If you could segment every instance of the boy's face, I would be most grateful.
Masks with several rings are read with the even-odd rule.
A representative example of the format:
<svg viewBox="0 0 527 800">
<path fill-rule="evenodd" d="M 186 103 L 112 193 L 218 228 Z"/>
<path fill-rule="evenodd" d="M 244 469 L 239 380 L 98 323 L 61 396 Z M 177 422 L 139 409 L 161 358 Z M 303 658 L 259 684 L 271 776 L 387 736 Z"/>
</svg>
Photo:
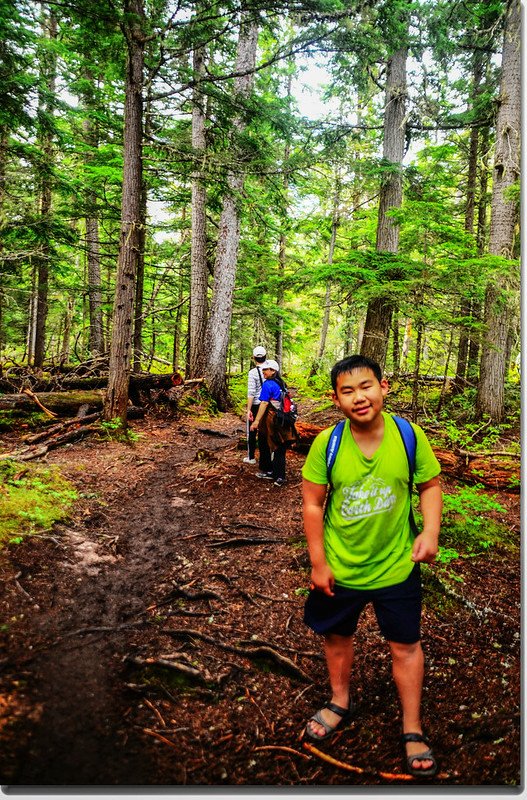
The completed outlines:
<svg viewBox="0 0 527 800">
<path fill-rule="evenodd" d="M 350 372 L 342 373 L 337 377 L 336 390 L 333 394 L 333 400 L 336 405 L 352 423 L 360 427 L 365 427 L 375 420 L 382 411 L 384 398 L 388 392 L 388 383 L 384 378 L 380 382 L 369 368 L 359 368 Z"/>
</svg>

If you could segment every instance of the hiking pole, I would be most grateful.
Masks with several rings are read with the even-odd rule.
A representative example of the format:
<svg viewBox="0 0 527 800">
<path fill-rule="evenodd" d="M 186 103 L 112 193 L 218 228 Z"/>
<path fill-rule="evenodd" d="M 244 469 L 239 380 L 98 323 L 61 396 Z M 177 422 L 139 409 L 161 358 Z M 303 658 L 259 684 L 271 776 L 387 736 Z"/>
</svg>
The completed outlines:
<svg viewBox="0 0 527 800">
<path fill-rule="evenodd" d="M 250 423 L 248 413 L 246 413 L 246 422 L 247 442 L 247 457 L 249 460 L 250 456 L 250 447 L 249 443 L 250 429 Z"/>
</svg>

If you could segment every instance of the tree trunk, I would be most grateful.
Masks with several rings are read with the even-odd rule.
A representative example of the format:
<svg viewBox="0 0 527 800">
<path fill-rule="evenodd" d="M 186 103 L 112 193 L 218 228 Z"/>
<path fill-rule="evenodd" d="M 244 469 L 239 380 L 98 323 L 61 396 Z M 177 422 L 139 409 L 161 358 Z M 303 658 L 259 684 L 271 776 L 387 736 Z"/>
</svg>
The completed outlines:
<svg viewBox="0 0 527 800">
<path fill-rule="evenodd" d="M 517 218 L 517 201 L 507 196 L 510 187 L 518 181 L 520 170 L 521 74 L 520 23 L 521 12 L 519 0 L 511 0 L 507 12 L 505 28 L 500 87 L 500 102 L 497 121 L 489 243 L 489 253 L 507 259 L 513 259 Z M 502 421 L 504 412 L 504 386 L 506 371 L 506 358 L 507 338 L 510 325 L 507 294 L 514 279 L 515 265 L 511 263 L 511 275 L 505 275 L 502 267 L 491 276 L 486 290 L 484 318 L 484 337 L 477 400 L 477 412 L 479 416 L 487 415 L 495 422 Z"/>
<path fill-rule="evenodd" d="M 480 149 L 480 163 L 478 213 L 476 239 L 478 256 L 485 253 L 487 237 L 487 210 L 488 206 L 487 195 L 488 177 L 489 179 L 488 156 L 490 132 L 488 126 L 482 130 Z M 470 312 L 472 325 L 470 336 L 467 367 L 467 382 L 471 385 L 476 385 L 479 379 L 479 357 L 481 336 L 479 328 L 482 318 L 483 307 L 479 300 L 472 300 Z"/>
<path fill-rule="evenodd" d="M 475 205 L 476 195 L 479 136 L 479 129 L 474 126 L 471 130 L 470 136 L 468 166 L 464 228 L 467 232 L 473 234 L 474 230 Z M 467 372 L 470 332 L 466 322 L 461 322 L 455 380 L 456 391 L 462 391 L 464 386 Z M 472 108 L 476 103 L 481 90 L 481 83 L 483 75 L 483 55 L 481 50 L 476 50 L 473 57 L 473 79 L 471 104 Z M 470 319 L 471 305 L 471 300 L 468 296 L 461 301 L 460 314 L 464 320 Z"/>
<path fill-rule="evenodd" d="M 399 225 L 386 214 L 391 208 L 400 208 L 402 201 L 402 163 L 404 155 L 406 124 L 405 126 L 405 113 L 407 92 L 406 83 L 407 46 L 403 46 L 389 59 L 386 82 L 386 99 L 384 121 L 383 159 L 393 168 L 381 182 L 376 243 L 377 252 L 397 253 L 399 244 Z M 383 294 L 370 300 L 367 310 L 364 333 L 360 353 L 373 359 L 384 369 L 393 311 L 393 302 L 392 297 Z"/>
<path fill-rule="evenodd" d="M 141 369 L 141 359 L 143 351 L 143 328 L 145 316 L 143 312 L 145 267 L 145 250 L 147 223 L 148 188 L 146 179 L 143 174 L 141 185 L 140 216 L 140 222 L 138 235 L 139 246 L 135 293 L 135 311 L 133 341 L 133 371 L 138 373 Z M 144 138 L 148 140 L 151 132 L 151 112 L 152 100 L 150 90 L 146 102 L 146 112 L 144 116 Z"/>
<path fill-rule="evenodd" d="M 227 191 L 224 197 L 219 227 L 219 235 L 214 272 L 213 297 L 207 331 L 207 360 L 205 375 L 210 392 L 220 410 L 225 410 L 231 405 L 226 380 L 226 363 L 232 314 L 232 300 L 236 275 L 240 220 L 239 203 L 244 180 L 241 164 L 243 159 L 234 155 L 233 166 L 227 177 Z M 243 100 L 248 96 L 252 88 L 256 55 L 258 29 L 252 14 L 244 11 L 241 20 L 235 71 L 241 74 L 236 78 L 235 89 L 235 96 L 243 105 Z M 247 125 L 240 114 L 234 122 L 234 133 L 240 134 Z"/>
<path fill-rule="evenodd" d="M 393 375 L 394 379 L 397 379 L 400 371 L 401 349 L 398 314 L 394 314 L 392 321 L 392 333 L 393 339 L 392 348 L 393 370 Z"/>
<path fill-rule="evenodd" d="M 64 329 L 62 337 L 59 360 L 61 366 L 68 362 L 70 353 L 70 340 L 71 330 L 75 301 L 73 297 L 68 297 L 67 307 L 64 313 Z"/>
<path fill-rule="evenodd" d="M 282 369 L 283 365 L 283 354 L 284 344 L 283 340 L 284 322 L 284 316 L 283 311 L 285 294 L 284 283 L 286 263 L 287 243 L 287 235 L 282 225 L 279 240 L 278 269 L 278 274 L 279 280 L 276 299 L 278 314 L 275 342 L 275 357 Z M 288 215 L 287 210 L 289 203 L 289 174 L 285 169 L 282 182 L 282 187 L 286 209 L 285 218 L 287 221 Z M 287 99 L 289 105 L 291 101 L 292 82 L 293 74 L 291 60 L 288 65 L 289 71 L 287 81 Z M 284 164 L 287 164 L 290 157 L 291 149 L 290 142 L 287 141 L 284 148 Z"/>
<path fill-rule="evenodd" d="M 42 230 L 39 251 L 35 259 L 37 275 L 36 310 L 34 336 L 34 357 L 33 364 L 36 369 L 42 369 L 46 350 L 46 325 L 48 309 L 49 270 L 52 250 L 48 232 L 52 207 L 51 167 L 53 159 L 53 110 L 56 82 L 56 55 L 50 47 L 41 58 L 41 78 L 44 88 L 39 91 L 39 142 L 42 152 L 43 168 L 39 168 L 40 196 L 40 215 Z M 52 11 L 48 16 L 43 18 L 42 25 L 43 32 L 50 42 L 57 38 L 57 19 Z"/>
<path fill-rule="evenodd" d="M 193 92 L 192 119 L 192 147 L 194 152 L 195 168 L 192 176 L 191 249 L 191 278 L 189 324 L 189 347 L 188 360 L 190 377 L 195 378 L 204 375 L 205 363 L 206 335 L 208 311 L 208 278 L 206 216 L 206 188 L 203 175 L 204 162 L 206 157 L 206 98 L 201 89 L 200 80 L 205 72 L 205 48 L 200 45 L 193 50 L 193 68 L 195 84 Z"/>
<path fill-rule="evenodd" d="M 283 366 L 283 336 L 284 320 L 283 313 L 284 299 L 285 295 L 283 282 L 285 274 L 287 238 L 286 234 L 282 231 L 279 238 L 278 269 L 279 284 L 277 289 L 276 302 L 277 308 L 279 312 L 275 337 L 275 358 L 282 369 Z"/>
<path fill-rule="evenodd" d="M 123 190 L 120 242 L 113 315 L 113 325 L 109 364 L 109 378 L 103 413 L 105 420 L 120 419 L 122 427 L 126 426 L 134 312 L 134 294 L 141 238 L 139 230 L 141 223 L 142 163 L 142 131 L 144 44 L 142 29 L 144 18 L 142 0 L 125 0 L 125 10 L 128 17 L 124 29 L 127 47 L 125 95 Z"/>
<path fill-rule="evenodd" d="M 99 234 L 99 221 L 96 215 L 97 199 L 95 192 L 89 189 L 86 193 L 86 203 L 89 210 L 85 220 L 89 309 L 89 347 L 91 356 L 96 356 L 104 353 L 104 341 L 102 311 L 102 293 L 100 247 Z M 87 114 L 83 122 L 84 137 L 87 147 L 84 159 L 87 167 L 91 166 L 98 143 L 98 135 L 97 126 L 91 118 L 90 114 L 94 107 L 94 78 L 90 71 L 86 70 L 85 78 L 91 87 L 85 91 L 84 98 Z"/>
<path fill-rule="evenodd" d="M 145 267 L 145 239 L 147 215 L 147 189 L 146 180 L 143 179 L 141 185 L 140 216 L 140 222 L 138 234 L 138 243 L 137 270 L 135 286 L 134 320 L 133 343 L 133 370 L 138 373 L 141 369 L 141 359 L 143 351 L 143 324 L 144 320 L 143 311 Z"/>
<path fill-rule="evenodd" d="M 327 335 L 329 327 L 331 303 L 331 281 L 328 280 L 326 284 L 323 319 L 318 348 L 317 356 L 310 370 L 310 377 L 313 377 L 319 371 L 321 363 L 325 350 Z M 341 183 L 339 174 L 337 170 L 335 185 L 335 190 L 333 202 L 331 234 L 328 253 L 328 265 L 331 266 L 333 262 L 337 233 L 340 221 L 339 211 Z"/>
<path fill-rule="evenodd" d="M 417 327 L 416 346 L 415 365 L 413 378 L 411 416 L 413 421 L 416 422 L 418 418 L 419 380 L 423 334 L 423 325 L 421 321 L 418 321 L 416 327 Z"/>
</svg>

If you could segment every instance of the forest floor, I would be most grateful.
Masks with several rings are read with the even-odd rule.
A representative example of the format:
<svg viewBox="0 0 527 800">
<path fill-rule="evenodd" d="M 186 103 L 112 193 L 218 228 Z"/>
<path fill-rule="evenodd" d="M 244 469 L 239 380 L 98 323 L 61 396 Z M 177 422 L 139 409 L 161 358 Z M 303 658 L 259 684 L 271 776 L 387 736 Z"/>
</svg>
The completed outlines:
<svg viewBox="0 0 527 800">
<path fill-rule="evenodd" d="M 131 424 L 140 439 L 132 446 L 112 441 L 86 440 L 49 452 L 45 461 L 58 466 L 82 494 L 68 523 L 0 551 L 0 740 L 0 775 L 2 784 L 15 787 L 188 786 L 401 786 L 407 791 L 422 784 L 447 787 L 486 786 L 517 788 L 521 785 L 520 720 L 520 605 L 519 494 L 502 495 L 513 545 L 448 564 L 448 575 L 457 595 L 440 595 L 445 566 L 428 567 L 428 584 L 440 589 L 423 614 L 423 642 L 427 670 L 423 701 L 424 723 L 439 762 L 439 774 L 433 779 L 412 780 L 405 773 L 400 742 L 400 716 L 387 651 L 369 609 L 357 632 L 357 660 L 352 689 L 357 711 L 349 726 L 311 752 L 300 737 L 307 718 L 329 698 L 320 641 L 301 620 L 310 574 L 301 521 L 301 469 L 305 456 L 290 450 L 287 457 L 288 482 L 282 489 L 255 477 L 256 468 L 242 463 L 244 423 L 232 413 L 206 419 L 152 415 Z M 334 415 L 303 409 L 302 420 L 329 425 Z"/>
</svg>

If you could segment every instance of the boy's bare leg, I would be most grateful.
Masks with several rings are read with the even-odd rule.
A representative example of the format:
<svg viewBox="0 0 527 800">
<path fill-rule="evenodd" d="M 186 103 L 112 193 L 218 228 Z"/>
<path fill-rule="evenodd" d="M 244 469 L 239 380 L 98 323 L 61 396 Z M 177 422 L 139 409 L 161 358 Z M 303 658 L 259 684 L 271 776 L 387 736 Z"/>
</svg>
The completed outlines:
<svg viewBox="0 0 527 800">
<path fill-rule="evenodd" d="M 333 634 L 328 634 L 324 639 L 325 652 L 329 678 L 332 694 L 331 702 L 343 708 L 348 708 L 350 697 L 350 686 L 351 672 L 354 656 L 353 637 Z M 338 725 L 342 720 L 338 715 L 328 709 L 322 710 L 322 716 L 327 723 L 332 726 Z M 323 735 L 327 732 L 321 725 L 311 719 L 308 724 L 312 732 L 317 735 Z"/>
<path fill-rule="evenodd" d="M 422 733 L 420 713 L 422 688 L 424 673 L 424 657 L 420 641 L 413 644 L 405 644 L 389 642 L 392 656 L 393 675 L 400 700 L 402 709 L 403 733 L 411 732 Z M 422 743 L 414 742 L 407 742 L 406 747 L 408 756 L 421 753 L 427 748 Z M 414 769 L 427 769 L 431 767 L 433 762 L 429 760 L 422 761 L 414 760 L 413 765 Z"/>
</svg>

